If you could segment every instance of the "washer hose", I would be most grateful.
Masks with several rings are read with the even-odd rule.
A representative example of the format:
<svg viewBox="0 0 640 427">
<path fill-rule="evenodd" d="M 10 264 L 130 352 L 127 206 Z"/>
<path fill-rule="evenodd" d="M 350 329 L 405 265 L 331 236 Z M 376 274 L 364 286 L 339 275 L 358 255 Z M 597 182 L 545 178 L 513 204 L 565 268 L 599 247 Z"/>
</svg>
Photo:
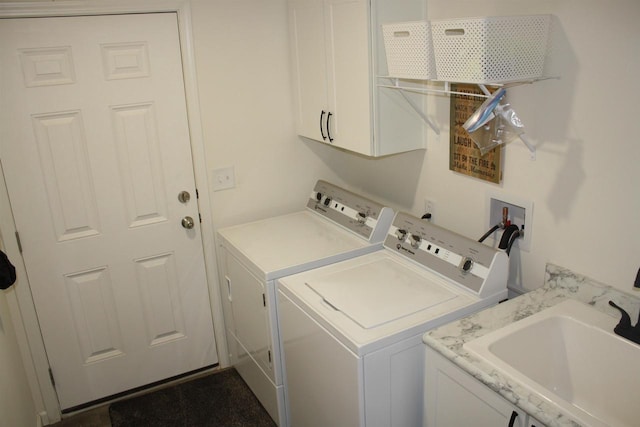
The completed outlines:
<svg viewBox="0 0 640 427">
<path fill-rule="evenodd" d="M 523 235 L 521 230 L 518 230 L 512 234 L 507 246 L 506 252 L 509 257 L 510 253 L 513 244 L 519 237 Z"/>
<path fill-rule="evenodd" d="M 507 226 L 504 231 L 498 247 L 501 249 L 506 250 L 508 256 L 509 254 L 513 243 L 520 235 L 520 231 L 517 225 L 513 224 Z"/>
<path fill-rule="evenodd" d="M 500 228 L 500 226 L 499 224 L 494 226 L 485 233 L 478 241 L 478 242 L 482 242 L 488 237 L 492 234 L 498 229 Z"/>
</svg>

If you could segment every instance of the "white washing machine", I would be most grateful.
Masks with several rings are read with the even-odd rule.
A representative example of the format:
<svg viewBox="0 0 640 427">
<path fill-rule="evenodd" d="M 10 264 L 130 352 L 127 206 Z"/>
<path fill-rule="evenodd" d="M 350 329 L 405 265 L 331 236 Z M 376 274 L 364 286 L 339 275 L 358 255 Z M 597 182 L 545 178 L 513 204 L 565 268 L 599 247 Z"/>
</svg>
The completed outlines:
<svg viewBox="0 0 640 427">
<path fill-rule="evenodd" d="M 385 239 L 384 250 L 287 277 L 278 280 L 278 307 L 289 420 L 292 427 L 360 426 L 413 427 L 422 425 L 424 346 L 421 336 L 430 329 L 499 302 L 507 297 L 508 257 L 504 253 L 404 213 L 397 213 Z"/>
<path fill-rule="evenodd" d="M 278 326 L 276 319 L 275 279 L 383 249 L 382 244 L 395 213 L 389 208 L 323 181 L 317 181 L 303 211 L 219 230 L 221 284 L 227 340 L 231 362 L 275 421 L 281 426 L 287 425 Z"/>
</svg>

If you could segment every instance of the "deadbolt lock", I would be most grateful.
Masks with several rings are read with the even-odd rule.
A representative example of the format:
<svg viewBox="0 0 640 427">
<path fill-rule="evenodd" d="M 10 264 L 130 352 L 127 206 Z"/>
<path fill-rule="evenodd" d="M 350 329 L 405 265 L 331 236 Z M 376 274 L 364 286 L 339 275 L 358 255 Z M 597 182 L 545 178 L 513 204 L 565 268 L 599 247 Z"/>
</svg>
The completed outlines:
<svg viewBox="0 0 640 427">
<path fill-rule="evenodd" d="M 178 195 L 178 200 L 182 203 L 187 203 L 190 199 L 190 193 L 187 191 L 181 191 Z"/>
</svg>

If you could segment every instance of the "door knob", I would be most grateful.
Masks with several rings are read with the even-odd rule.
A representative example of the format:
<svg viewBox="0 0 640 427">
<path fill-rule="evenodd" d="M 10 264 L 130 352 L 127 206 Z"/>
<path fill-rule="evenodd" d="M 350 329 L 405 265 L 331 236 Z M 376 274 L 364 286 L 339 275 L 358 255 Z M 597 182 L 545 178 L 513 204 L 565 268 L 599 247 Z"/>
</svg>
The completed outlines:
<svg viewBox="0 0 640 427">
<path fill-rule="evenodd" d="M 186 229 L 193 229 L 195 224 L 193 218 L 189 216 L 185 216 L 182 220 L 181 222 L 182 226 Z"/>
</svg>

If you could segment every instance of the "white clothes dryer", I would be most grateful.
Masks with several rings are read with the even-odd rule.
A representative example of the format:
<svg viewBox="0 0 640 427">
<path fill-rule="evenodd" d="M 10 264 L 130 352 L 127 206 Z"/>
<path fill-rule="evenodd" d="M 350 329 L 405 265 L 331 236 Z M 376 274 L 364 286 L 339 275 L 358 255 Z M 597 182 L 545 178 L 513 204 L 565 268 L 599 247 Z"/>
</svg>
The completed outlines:
<svg viewBox="0 0 640 427">
<path fill-rule="evenodd" d="M 275 279 L 383 249 L 382 243 L 395 214 L 390 208 L 321 180 L 316 184 L 307 201 L 306 210 L 218 230 L 219 259 L 223 305 L 228 348 L 231 362 L 271 416 L 281 426 L 287 425 L 281 362 L 278 324 L 276 318 Z"/>
<path fill-rule="evenodd" d="M 507 297 L 508 258 L 505 253 L 404 213 L 398 213 L 388 231 L 383 250 L 278 280 L 278 307 L 289 420 L 292 427 L 358 426 L 411 427 L 422 425 L 424 353 L 423 334 L 428 330 L 501 301 Z"/>
</svg>

